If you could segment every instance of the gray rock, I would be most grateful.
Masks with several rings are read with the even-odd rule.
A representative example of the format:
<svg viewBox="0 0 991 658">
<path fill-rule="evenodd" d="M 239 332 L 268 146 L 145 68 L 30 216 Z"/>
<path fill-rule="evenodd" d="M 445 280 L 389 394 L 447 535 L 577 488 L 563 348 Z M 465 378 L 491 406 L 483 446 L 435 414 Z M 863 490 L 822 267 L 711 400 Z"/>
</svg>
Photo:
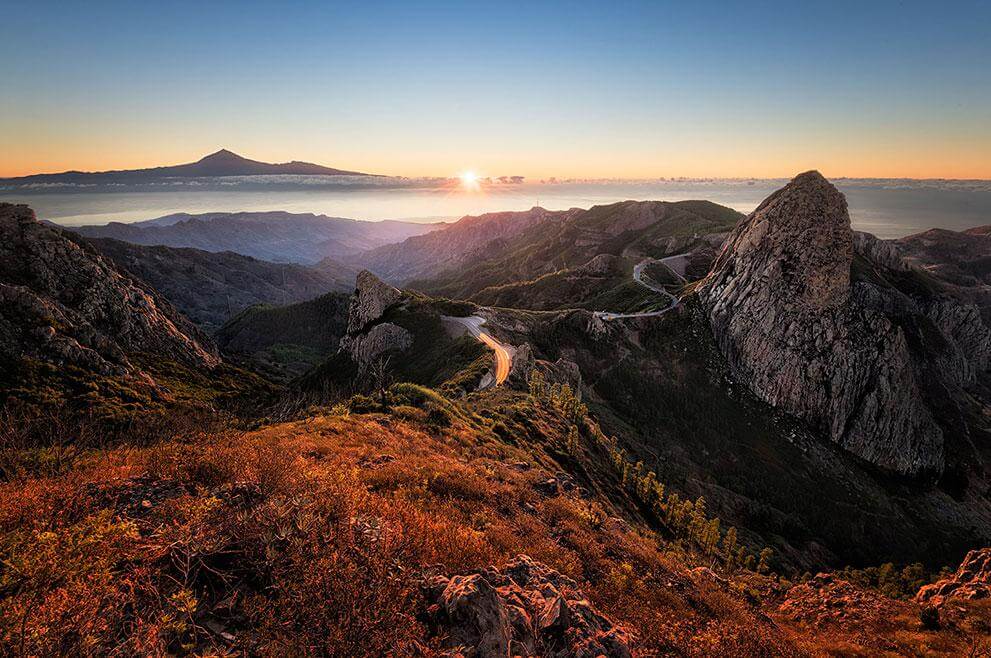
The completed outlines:
<svg viewBox="0 0 991 658">
<path fill-rule="evenodd" d="M 954 360 L 956 366 L 953 371 L 956 376 L 956 381 L 963 386 L 970 386 L 976 383 L 979 373 L 986 372 L 991 364 L 991 330 L 983 323 L 980 310 L 976 305 L 960 303 L 953 299 L 942 297 L 930 301 L 925 308 L 926 314 L 949 340 L 960 357 Z"/>
<path fill-rule="evenodd" d="M 390 351 L 404 352 L 413 344 L 413 337 L 406 329 L 391 323 L 383 323 L 373 326 L 367 333 L 346 337 L 341 344 L 341 349 L 349 352 L 353 360 L 362 368 L 373 362 L 380 356 Z"/>
<path fill-rule="evenodd" d="M 351 334 L 359 332 L 371 322 L 380 319 L 388 308 L 402 299 L 401 291 L 385 283 L 369 271 L 363 270 L 357 275 L 356 288 L 349 307 L 349 314 L 347 332 Z"/>
<path fill-rule="evenodd" d="M 552 658 L 629 658 L 631 654 L 629 635 L 582 597 L 578 582 L 524 555 L 520 555 L 499 570 L 491 567 L 472 574 L 450 577 L 436 576 L 426 579 L 424 590 L 434 622 L 446 637 L 444 645 L 448 650 L 444 655 L 467 655 L 482 658 L 507 658 L 511 655 L 537 655 Z"/>
<path fill-rule="evenodd" d="M 881 240 L 871 234 L 865 232 L 855 231 L 853 235 L 855 253 L 880 266 L 889 269 L 901 271 L 906 271 L 910 270 L 910 265 L 902 256 L 895 242 Z"/>
<path fill-rule="evenodd" d="M 855 243 L 844 196 L 817 172 L 806 172 L 773 194 L 735 228 L 699 292 L 718 344 L 736 377 L 766 402 L 804 420 L 849 451 L 885 469 L 908 475 L 940 472 L 944 466 L 943 433 L 924 402 L 904 331 L 883 313 L 862 302 L 851 290 L 851 267 Z M 891 255 L 879 252 L 874 256 L 887 259 Z"/>
</svg>

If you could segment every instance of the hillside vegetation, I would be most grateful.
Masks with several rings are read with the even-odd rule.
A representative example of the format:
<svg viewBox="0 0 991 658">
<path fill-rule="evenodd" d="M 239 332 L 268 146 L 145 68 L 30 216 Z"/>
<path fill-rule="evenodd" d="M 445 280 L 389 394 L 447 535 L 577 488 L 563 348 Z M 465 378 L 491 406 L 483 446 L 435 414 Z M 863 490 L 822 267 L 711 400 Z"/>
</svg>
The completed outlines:
<svg viewBox="0 0 991 658">
<path fill-rule="evenodd" d="M 458 299 L 499 300 L 508 286 L 518 288 L 507 295 L 522 308 L 550 308 L 547 300 L 560 293 L 557 304 L 576 306 L 592 304 L 591 286 L 600 292 L 623 283 L 621 275 L 607 281 L 580 281 L 594 275 L 599 266 L 590 262 L 594 258 L 613 257 L 615 265 L 606 265 L 617 272 L 631 268 L 639 260 L 686 252 L 720 240 L 742 216 L 736 211 L 708 202 L 638 202 L 628 201 L 570 213 L 559 220 L 543 223 L 497 243 L 491 243 L 468 262 L 409 282 L 410 287 L 435 295 Z M 529 301 L 528 292 L 535 292 L 534 306 Z M 556 279 L 540 280 L 554 274 Z"/>
<path fill-rule="evenodd" d="M 395 385 L 388 392 L 386 407 L 360 398 L 295 423 L 273 425 L 245 434 L 225 432 L 162 442 L 140 449 L 90 451 L 66 473 L 39 473 L 0 485 L 0 547 L 5 595 L 0 600 L 0 646 L 6 654 L 36 655 L 159 654 L 423 655 L 443 647 L 444 632 L 427 622 L 424 583 L 429 573 L 468 573 L 523 553 L 574 579 L 590 601 L 629 633 L 639 652 L 704 656 L 823 655 L 830 653 L 965 653 L 978 640 L 977 622 L 988 610 L 977 605 L 942 630 L 919 630 L 917 606 L 856 588 L 846 618 L 832 617 L 827 593 L 820 602 L 779 577 L 750 571 L 673 528 L 648 529 L 652 513 L 624 489 L 625 469 L 615 470 L 608 456 L 610 444 L 590 422 L 574 416 L 566 398 L 501 392 L 462 404 L 410 385 Z"/>
</svg>

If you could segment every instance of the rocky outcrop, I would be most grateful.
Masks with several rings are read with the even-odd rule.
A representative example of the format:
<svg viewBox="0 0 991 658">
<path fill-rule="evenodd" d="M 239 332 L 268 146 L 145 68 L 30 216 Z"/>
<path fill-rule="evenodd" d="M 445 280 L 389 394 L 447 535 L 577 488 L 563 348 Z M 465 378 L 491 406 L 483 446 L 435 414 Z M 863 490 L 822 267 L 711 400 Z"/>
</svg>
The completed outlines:
<svg viewBox="0 0 991 658">
<path fill-rule="evenodd" d="M 942 297 L 933 299 L 925 305 L 925 312 L 927 316 L 950 342 L 953 350 L 960 356 L 954 360 L 956 366 L 951 372 L 956 373 L 956 380 L 963 386 L 973 385 L 981 374 L 987 372 L 991 363 L 991 331 L 983 322 L 980 309 L 976 305 L 962 303 L 954 299 Z"/>
<path fill-rule="evenodd" d="M 865 232 L 855 231 L 853 235 L 855 253 L 865 258 L 875 264 L 888 269 L 900 271 L 906 271 L 910 269 L 910 264 L 904 259 L 895 243 L 878 239 L 873 235 Z"/>
<path fill-rule="evenodd" d="M 920 603 L 939 606 L 949 598 L 970 599 L 983 599 L 991 597 L 991 548 L 982 548 L 968 553 L 958 569 L 952 576 L 929 585 L 923 586 L 916 595 L 915 600 Z"/>
<path fill-rule="evenodd" d="M 449 656 L 464 655 L 480 658 L 508 658 L 512 656 L 544 656 L 548 658 L 627 658 L 631 656 L 630 639 L 624 630 L 614 624 L 585 599 L 575 581 L 521 554 L 500 570 L 491 567 L 476 573 L 451 577 L 435 576 L 427 580 L 425 588 L 429 606 L 427 615 L 438 634 L 445 636 L 444 645 Z"/>
<path fill-rule="evenodd" d="M 574 269 L 571 274 L 583 276 L 604 276 L 610 274 L 616 267 L 620 260 L 615 255 L 609 254 L 598 254 L 584 264 Z"/>
<path fill-rule="evenodd" d="M 815 577 L 788 590 L 777 612 L 785 618 L 816 628 L 869 625 L 875 627 L 884 624 L 894 616 L 896 609 L 891 600 L 871 590 L 864 589 L 826 573 L 819 573 Z"/>
<path fill-rule="evenodd" d="M 367 333 L 349 337 L 341 343 L 348 351 L 353 359 L 362 369 L 387 352 L 394 351 L 404 352 L 413 344 L 413 337 L 406 329 L 391 323 L 383 323 L 374 326 Z"/>
<path fill-rule="evenodd" d="M 347 330 L 349 334 L 359 332 L 370 323 L 381 318 L 387 308 L 398 302 L 402 297 L 401 291 L 385 283 L 369 271 L 363 270 L 357 275 L 356 286 L 350 305 Z"/>
<path fill-rule="evenodd" d="M 867 283 L 850 284 L 855 242 L 844 196 L 817 172 L 806 172 L 769 197 L 733 231 L 699 292 L 718 344 L 735 375 L 766 402 L 804 420 L 849 451 L 885 469 L 908 475 L 940 472 L 944 464 L 944 435 L 924 400 L 903 328 L 864 300 L 880 294 Z"/>
<path fill-rule="evenodd" d="M 358 274 L 355 292 L 351 298 L 348 314 L 347 334 L 340 341 L 340 351 L 347 354 L 362 370 L 384 354 L 391 351 L 404 351 L 412 345 L 413 336 L 404 328 L 390 322 L 380 322 L 387 309 L 401 301 L 403 292 L 383 282 L 370 272 L 363 270 Z"/>
<path fill-rule="evenodd" d="M 0 356 L 15 360 L 26 357 L 61 367 L 73 366 L 102 374 L 131 374 L 146 379 L 129 361 L 128 354 L 149 353 L 196 367 L 211 367 L 219 363 L 215 348 L 206 336 L 156 293 L 100 256 L 90 246 L 78 243 L 61 230 L 38 222 L 31 209 L 23 205 L 0 204 Z"/>
</svg>

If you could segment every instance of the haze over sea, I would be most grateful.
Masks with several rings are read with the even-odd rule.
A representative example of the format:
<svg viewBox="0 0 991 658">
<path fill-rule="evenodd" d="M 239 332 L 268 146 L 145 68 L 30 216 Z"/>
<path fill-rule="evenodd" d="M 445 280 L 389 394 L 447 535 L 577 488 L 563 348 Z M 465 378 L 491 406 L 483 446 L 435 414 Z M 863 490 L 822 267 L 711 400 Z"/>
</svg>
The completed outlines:
<svg viewBox="0 0 991 658">
<path fill-rule="evenodd" d="M 725 180 L 573 181 L 483 185 L 480 192 L 468 192 L 447 180 L 376 179 L 370 183 L 349 178 L 332 181 L 302 177 L 230 178 L 208 184 L 186 179 L 159 185 L 39 188 L 0 188 L 0 201 L 27 203 L 34 208 L 39 217 L 68 226 L 139 221 L 179 212 L 287 211 L 368 220 L 399 219 L 424 222 L 456 219 L 467 214 L 528 209 L 537 205 L 550 209 L 583 208 L 625 200 L 667 200 L 705 199 L 748 213 L 772 191 L 784 185 L 784 180 Z M 974 181 L 834 179 L 847 197 L 854 228 L 885 238 L 899 237 L 935 227 L 958 230 L 991 223 L 991 181 Z"/>
</svg>

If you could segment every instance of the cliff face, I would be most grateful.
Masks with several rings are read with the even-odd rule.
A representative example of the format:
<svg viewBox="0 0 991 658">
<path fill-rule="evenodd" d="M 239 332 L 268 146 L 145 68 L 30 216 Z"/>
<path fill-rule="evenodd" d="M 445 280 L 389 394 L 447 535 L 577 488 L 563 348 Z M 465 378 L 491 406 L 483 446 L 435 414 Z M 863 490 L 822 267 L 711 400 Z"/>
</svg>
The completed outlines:
<svg viewBox="0 0 991 658">
<path fill-rule="evenodd" d="M 853 234 L 844 196 L 817 172 L 806 172 L 769 197 L 734 230 L 699 292 L 716 340 L 735 375 L 763 400 L 805 421 L 844 448 L 879 467 L 905 475 L 939 474 L 945 465 L 945 415 L 957 413 L 941 401 L 937 419 L 934 399 L 953 399 L 958 389 L 973 381 L 974 371 L 987 366 L 984 342 L 988 332 L 975 315 L 952 301 L 915 297 L 900 290 L 877 272 L 911 272 L 895 251 L 869 236 Z M 855 254 L 874 277 L 853 277 Z M 954 431 L 967 431 L 954 419 Z"/>
<path fill-rule="evenodd" d="M 0 204 L 0 355 L 13 360 L 27 357 L 59 366 L 74 366 L 103 374 L 138 374 L 126 355 L 137 352 L 151 353 L 193 366 L 212 367 L 220 362 L 214 346 L 197 328 L 154 292 L 88 248 L 80 245 L 61 231 L 39 223 L 31 209 L 23 205 Z"/>
<path fill-rule="evenodd" d="M 346 353 L 362 368 L 366 367 L 381 355 L 391 350 L 405 351 L 412 345 L 412 335 L 405 329 L 389 322 L 377 324 L 365 331 L 366 327 L 371 323 L 381 319 L 387 309 L 396 304 L 402 299 L 402 292 L 378 279 L 375 275 L 363 269 L 357 276 L 356 287 L 349 306 L 347 332 L 341 341 L 341 351 Z"/>
</svg>

